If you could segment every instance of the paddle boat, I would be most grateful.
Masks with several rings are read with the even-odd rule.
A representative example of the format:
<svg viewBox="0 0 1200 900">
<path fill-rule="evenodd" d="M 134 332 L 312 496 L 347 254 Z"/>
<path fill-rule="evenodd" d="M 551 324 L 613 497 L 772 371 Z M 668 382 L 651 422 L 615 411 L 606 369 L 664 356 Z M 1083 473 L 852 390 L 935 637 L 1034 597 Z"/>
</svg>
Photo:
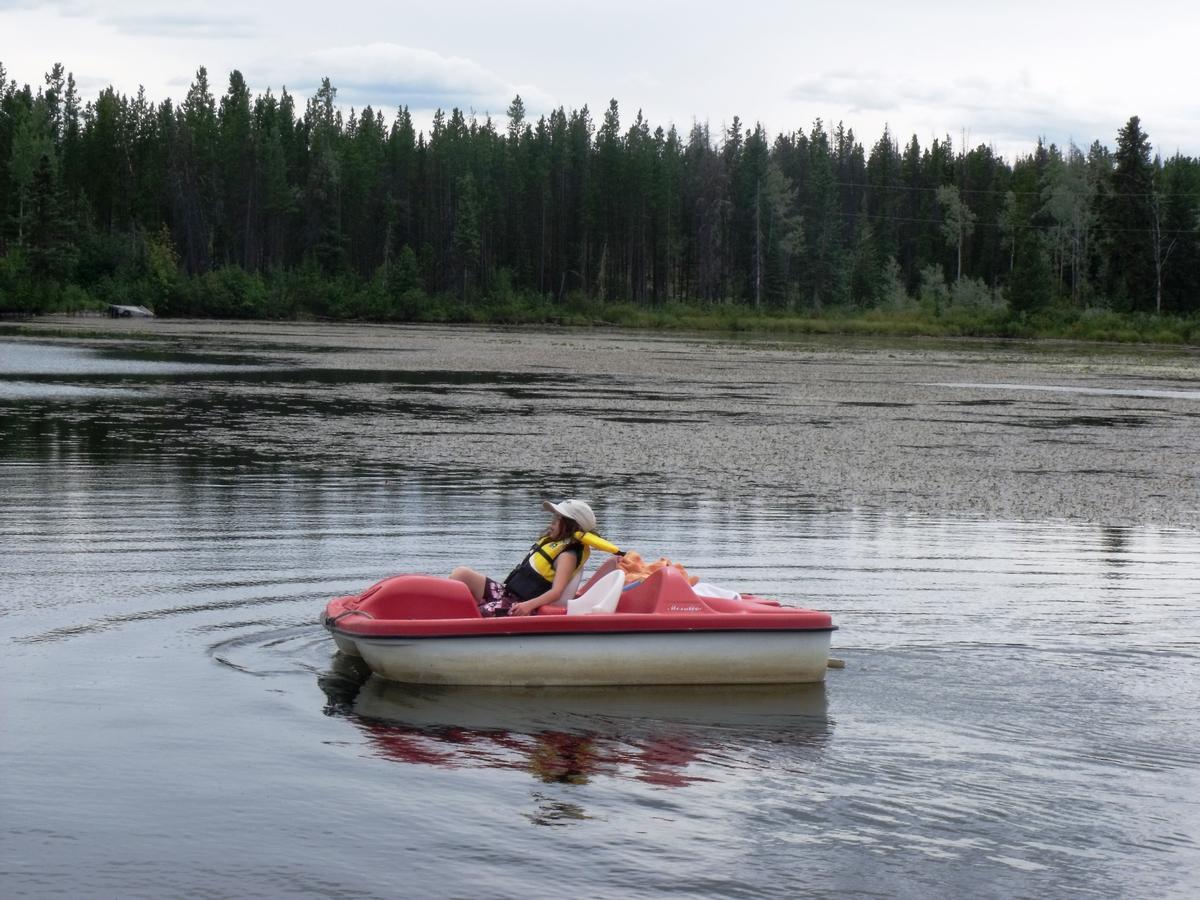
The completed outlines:
<svg viewBox="0 0 1200 900">
<path fill-rule="evenodd" d="M 676 568 L 664 567 L 636 584 L 626 585 L 624 574 L 609 559 L 567 603 L 548 604 L 530 616 L 484 618 L 468 588 L 459 581 L 424 575 L 400 575 L 381 580 L 360 594 L 330 600 L 321 618 L 342 653 L 360 657 L 375 674 L 398 682 L 471 685 L 631 685 L 817 683 L 824 680 L 834 626 L 828 613 L 783 606 L 777 601 L 691 584 Z"/>
</svg>

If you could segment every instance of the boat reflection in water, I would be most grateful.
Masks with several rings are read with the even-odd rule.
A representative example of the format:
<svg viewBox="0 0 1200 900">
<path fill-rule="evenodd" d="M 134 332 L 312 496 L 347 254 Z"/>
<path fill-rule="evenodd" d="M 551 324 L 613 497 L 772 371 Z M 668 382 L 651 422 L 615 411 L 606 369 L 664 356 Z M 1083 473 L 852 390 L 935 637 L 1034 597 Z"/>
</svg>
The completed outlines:
<svg viewBox="0 0 1200 900">
<path fill-rule="evenodd" d="M 362 731 L 375 755 L 404 763 L 444 767 L 507 768 L 528 771 L 544 783 L 585 783 L 596 776 L 634 779 L 659 786 L 678 787 L 709 779 L 703 774 L 707 763 L 733 769 L 780 763 L 780 756 L 814 758 L 831 735 L 824 685 L 699 685 L 624 687 L 517 687 L 417 685 L 397 683 L 371 675 L 362 660 L 338 654 L 317 681 L 327 697 L 326 714 L 346 717 Z"/>
</svg>

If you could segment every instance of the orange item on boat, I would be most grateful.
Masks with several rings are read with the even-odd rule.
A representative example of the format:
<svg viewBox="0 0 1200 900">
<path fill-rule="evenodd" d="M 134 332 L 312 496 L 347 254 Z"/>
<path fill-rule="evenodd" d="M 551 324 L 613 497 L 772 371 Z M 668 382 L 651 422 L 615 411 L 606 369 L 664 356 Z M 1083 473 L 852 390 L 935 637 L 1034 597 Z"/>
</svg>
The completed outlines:
<svg viewBox="0 0 1200 900">
<path fill-rule="evenodd" d="M 684 566 L 680 563 L 664 558 L 648 563 L 635 551 L 630 551 L 618 559 L 617 568 L 624 573 L 626 585 L 644 580 L 656 571 L 665 567 L 671 567 L 677 570 L 685 577 L 689 584 L 694 586 L 700 579 L 696 576 L 690 576 Z"/>
</svg>

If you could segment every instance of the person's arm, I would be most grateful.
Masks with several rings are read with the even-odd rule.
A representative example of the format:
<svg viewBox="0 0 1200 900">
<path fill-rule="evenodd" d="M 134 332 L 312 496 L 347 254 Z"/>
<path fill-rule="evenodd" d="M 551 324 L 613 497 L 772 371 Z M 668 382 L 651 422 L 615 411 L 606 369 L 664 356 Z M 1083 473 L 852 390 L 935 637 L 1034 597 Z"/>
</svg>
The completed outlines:
<svg viewBox="0 0 1200 900">
<path fill-rule="evenodd" d="M 555 576 L 551 587 L 543 594 L 514 605 L 509 612 L 510 616 L 530 615 L 542 606 L 556 601 L 561 597 L 576 568 L 578 557 L 573 551 L 564 551 L 555 560 Z"/>
</svg>

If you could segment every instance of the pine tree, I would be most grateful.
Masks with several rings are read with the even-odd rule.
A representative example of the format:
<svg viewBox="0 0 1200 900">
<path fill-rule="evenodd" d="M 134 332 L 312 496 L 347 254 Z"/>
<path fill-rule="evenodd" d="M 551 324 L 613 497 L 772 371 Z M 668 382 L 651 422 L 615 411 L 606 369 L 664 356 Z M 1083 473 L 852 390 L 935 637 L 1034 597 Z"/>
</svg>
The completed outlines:
<svg viewBox="0 0 1200 900">
<path fill-rule="evenodd" d="M 217 257 L 225 264 L 235 264 L 247 269 L 257 269 L 256 234 L 255 222 L 259 200 L 254 148 L 252 133 L 250 92 L 241 73 L 235 69 L 230 75 L 227 92 L 220 102 L 217 124 L 219 132 L 218 148 L 221 183 L 221 204 L 216 225 Z"/>
<path fill-rule="evenodd" d="M 692 293 L 701 300 L 712 303 L 725 298 L 723 272 L 723 247 L 728 226 L 728 187 L 729 173 L 724 158 L 713 149 L 708 127 L 696 124 L 692 129 L 683 157 L 683 179 L 685 198 L 683 202 L 684 256 L 686 266 L 691 271 Z"/>
<path fill-rule="evenodd" d="M 458 178 L 458 185 L 454 215 L 454 243 L 459 274 L 459 295 L 468 298 L 476 284 L 479 270 L 480 238 L 479 203 L 474 178 L 469 172 Z"/>
<path fill-rule="evenodd" d="M 1017 244 L 1015 264 L 1007 290 L 1008 303 L 1012 312 L 1019 315 L 1025 315 L 1039 311 L 1049 305 L 1052 288 L 1052 276 L 1045 248 L 1040 235 L 1033 231 L 1027 230 L 1020 233 Z"/>
<path fill-rule="evenodd" d="M 880 263 L 889 258 L 894 258 L 898 255 L 900 242 L 900 230 L 899 226 L 901 187 L 901 156 L 889 129 L 885 126 L 883 134 L 873 147 L 866 164 L 867 189 L 865 193 L 866 213 L 871 218 L 873 238 Z"/>
<path fill-rule="evenodd" d="M 885 270 L 879 252 L 873 227 L 868 216 L 864 215 L 860 217 L 850 264 L 850 298 L 853 303 L 868 307 L 874 305 L 883 296 Z"/>
<path fill-rule="evenodd" d="M 592 188 L 590 200 L 598 230 L 597 238 L 599 245 L 597 264 L 595 294 L 604 300 L 614 291 L 619 291 L 623 280 L 624 268 L 619 261 L 621 240 L 623 236 L 623 179 L 624 159 L 618 102 L 612 98 L 597 134 L 595 149 L 595 179 L 591 182 Z"/>
<path fill-rule="evenodd" d="M 968 203 L 979 224 L 965 245 L 964 270 L 990 284 L 995 284 L 1000 274 L 1007 271 L 1010 255 L 1006 249 L 1000 228 L 992 226 L 1002 221 L 1006 194 L 1010 189 L 1010 170 L 1004 160 L 988 146 L 980 145 L 959 158 L 957 180 L 963 200 Z"/>
<path fill-rule="evenodd" d="M 70 225 L 64 213 L 56 166 L 51 153 L 43 153 L 39 159 L 29 191 L 27 210 L 27 231 L 25 238 L 30 269 L 34 278 L 60 282 L 68 277 L 75 249 L 71 239 Z"/>
<path fill-rule="evenodd" d="M 172 166 L 170 177 L 175 243 L 181 250 L 181 257 L 185 270 L 193 274 L 206 271 L 212 267 L 214 226 L 219 200 L 219 137 L 215 101 L 209 88 L 206 68 L 200 67 L 183 103 L 178 110 L 173 131 L 175 143 L 171 156 Z"/>
<path fill-rule="evenodd" d="M 1171 253 L 1162 268 L 1162 305 L 1164 311 L 1183 314 L 1200 310 L 1200 161 L 1177 154 L 1164 163 L 1158 179 L 1157 196 L 1161 205 L 1161 241 L 1167 243 Z"/>
<path fill-rule="evenodd" d="M 305 128 L 309 135 L 310 146 L 309 167 L 303 193 L 305 224 L 305 248 L 322 270 L 328 274 L 339 271 L 344 260 L 345 243 L 341 208 L 342 168 L 340 149 L 342 118 L 335 105 L 336 90 L 328 78 L 324 78 L 316 94 L 309 100 L 305 115 Z"/>
<path fill-rule="evenodd" d="M 54 63 L 51 70 L 44 77 L 46 88 L 43 94 L 43 100 L 47 108 L 50 127 L 52 135 L 56 148 L 61 146 L 61 142 L 65 131 L 65 103 L 66 83 L 64 75 L 65 71 L 62 63 Z"/>
<path fill-rule="evenodd" d="M 902 188 L 899 229 L 900 233 L 899 261 L 907 289 L 911 291 L 918 286 L 921 272 L 930 260 L 927 220 L 932 219 L 926 207 L 925 199 L 936 186 L 926 186 L 922 167 L 923 151 L 915 134 L 906 146 L 901 160 Z"/>
<path fill-rule="evenodd" d="M 1134 115 L 1118 133 L 1117 148 L 1113 158 L 1114 165 L 1102 213 L 1107 249 L 1107 276 L 1105 286 L 1109 296 L 1119 307 L 1146 310 L 1154 308 L 1156 283 L 1152 201 L 1154 190 L 1149 137 L 1142 131 L 1139 118 Z"/>
<path fill-rule="evenodd" d="M 15 205 L 16 242 L 19 247 L 24 245 L 31 212 L 31 202 L 39 172 L 47 162 L 53 167 L 55 156 L 51 117 L 46 102 L 39 97 L 27 110 L 22 112 L 13 134 L 8 169 L 16 201 Z"/>
<path fill-rule="evenodd" d="M 841 213 L 828 136 L 819 118 L 811 130 L 808 141 L 808 178 L 800 187 L 802 207 L 805 226 L 805 243 L 802 262 L 804 290 L 814 310 L 821 310 L 825 305 L 843 300 L 845 285 L 845 245 L 841 239 Z"/>
</svg>

